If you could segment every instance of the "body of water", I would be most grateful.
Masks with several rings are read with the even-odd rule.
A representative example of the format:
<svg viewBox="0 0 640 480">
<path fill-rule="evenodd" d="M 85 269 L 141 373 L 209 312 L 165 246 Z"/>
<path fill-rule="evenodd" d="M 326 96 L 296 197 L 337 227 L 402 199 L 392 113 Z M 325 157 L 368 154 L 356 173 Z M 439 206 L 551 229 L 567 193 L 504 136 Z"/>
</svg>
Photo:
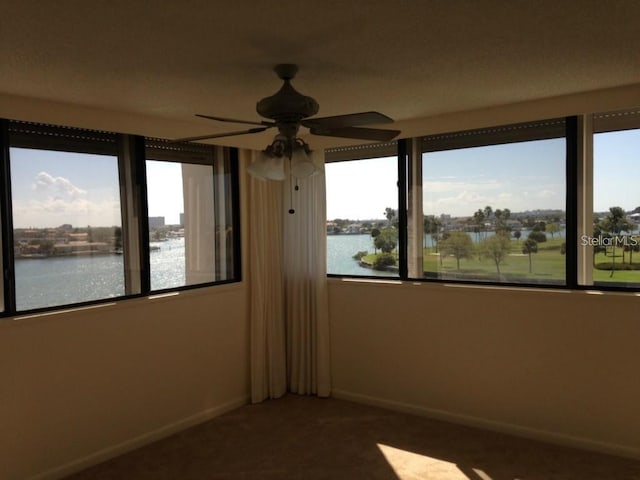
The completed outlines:
<svg viewBox="0 0 640 480">
<path fill-rule="evenodd" d="M 351 257 L 360 251 L 366 251 L 370 253 L 374 253 L 374 249 L 373 240 L 369 234 L 338 234 L 338 235 L 327 235 L 327 272 L 331 274 L 356 275 L 381 276 L 388 277 L 398 276 L 391 272 L 382 272 L 360 266 L 358 262 Z M 476 243 L 480 240 L 493 236 L 496 233 L 491 231 L 478 234 L 471 232 L 468 233 L 474 243 Z M 423 247 L 435 247 L 435 242 L 431 234 L 424 234 Z M 522 230 L 520 239 L 526 239 L 531 230 Z M 563 230 L 553 235 L 557 238 L 563 238 L 566 232 Z M 547 238 L 551 238 L 549 233 Z"/>
<path fill-rule="evenodd" d="M 17 309 L 21 311 L 37 308 L 71 304 L 102 299 L 116 298 L 125 295 L 124 274 L 124 260 L 122 255 L 98 255 L 96 256 L 78 256 L 20 259 L 15 260 L 16 296 Z M 157 290 L 185 285 L 185 259 L 184 238 L 176 238 L 164 242 L 150 243 L 159 248 L 150 252 L 151 274 L 151 289 Z"/>
<path fill-rule="evenodd" d="M 397 277 L 397 273 L 377 271 L 369 268 L 361 267 L 358 262 L 351 257 L 360 251 L 366 251 L 370 253 L 374 253 L 374 247 L 372 237 L 368 234 L 362 234 L 346 235 L 327 235 L 327 272 L 331 274 L 354 275 L 362 275 L 392 277 Z"/>
<path fill-rule="evenodd" d="M 77 256 L 24 259 L 16 259 L 16 295 L 17 309 L 21 311 L 36 308 L 72 304 L 82 302 L 119 297 L 125 295 L 124 274 L 124 260 L 122 255 L 102 255 L 100 256 Z M 327 235 L 327 272 L 331 274 L 397 277 L 396 272 L 382 272 L 360 266 L 353 256 L 360 251 L 374 252 L 373 240 L 369 234 L 358 234 L 354 235 Z M 150 246 L 159 248 L 150 252 L 151 274 L 151 290 L 161 290 L 185 285 L 185 255 L 184 238 L 177 238 L 162 242 L 153 242 Z M 425 235 L 424 246 L 433 246 L 433 240 L 430 235 Z M 474 233 L 469 233 L 475 243 L 477 237 Z M 522 231 L 522 238 L 526 238 L 528 231 Z M 564 232 L 555 235 L 564 236 Z"/>
</svg>

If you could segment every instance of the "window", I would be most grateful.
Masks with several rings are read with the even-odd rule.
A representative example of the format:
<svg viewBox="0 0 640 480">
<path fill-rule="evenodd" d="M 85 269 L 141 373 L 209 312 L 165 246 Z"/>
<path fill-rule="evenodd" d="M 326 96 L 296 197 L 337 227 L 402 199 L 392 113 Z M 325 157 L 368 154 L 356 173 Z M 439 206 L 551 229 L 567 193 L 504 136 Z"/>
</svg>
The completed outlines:
<svg viewBox="0 0 640 480">
<path fill-rule="evenodd" d="M 638 227 L 640 223 L 640 194 L 637 187 L 640 183 L 640 172 L 637 167 L 640 150 L 640 111 L 623 111 L 594 115 L 592 120 L 593 132 L 593 167 L 586 170 L 592 171 L 592 198 L 586 198 L 585 223 L 587 227 L 580 237 L 580 248 L 586 251 L 582 281 L 583 285 L 595 285 L 601 287 L 624 288 L 640 288 L 640 233 Z M 586 162 L 591 159 L 587 154 Z"/>
<path fill-rule="evenodd" d="M 230 162 L 221 154 L 217 160 L 212 147 L 193 145 L 177 145 L 160 141 L 148 141 L 146 168 L 149 221 L 149 237 L 151 289 L 156 290 L 232 279 L 234 273 L 233 256 L 233 216 L 229 207 L 231 203 Z"/>
<path fill-rule="evenodd" d="M 400 276 L 404 278 L 507 284 L 547 285 L 568 285 L 567 266 L 574 257 L 574 245 L 567 246 L 567 228 L 576 215 L 567 218 L 568 169 L 574 162 L 568 160 L 570 153 L 565 119 L 550 120 L 431 136 L 384 145 L 352 147 L 327 151 L 327 196 L 328 274 Z M 391 237 L 393 248 L 387 252 L 380 250 L 384 243 L 383 231 Z"/>
<path fill-rule="evenodd" d="M 414 171 L 414 178 L 421 180 L 422 200 L 422 218 L 415 216 L 410 223 L 423 245 L 414 245 L 411 255 L 414 260 L 413 276 L 437 279 L 503 283 L 564 285 L 566 280 L 566 146 L 564 120 L 552 120 L 544 122 L 517 125 L 423 138 L 421 162 Z"/>
<path fill-rule="evenodd" d="M 10 156 L 11 205 L 13 229 L 15 294 L 16 310 L 21 311 L 118 297 L 125 294 L 123 258 L 120 254 L 122 239 L 117 147 L 115 135 L 104 134 L 90 138 L 73 129 L 59 129 L 53 139 L 54 130 L 47 127 L 13 123 L 9 131 Z"/>
<path fill-rule="evenodd" d="M 640 290 L 640 174 L 635 167 L 640 151 L 640 109 L 624 110 L 427 136 L 383 145 L 370 145 L 328 150 L 326 171 L 327 185 L 328 273 L 337 275 L 394 276 L 404 279 L 601 289 L 606 290 L 636 291 Z M 385 227 L 394 232 L 391 256 L 381 254 L 373 240 Z M 389 259 L 388 265 L 373 266 L 379 258 Z"/>
<path fill-rule="evenodd" d="M 4 315 L 62 306 L 98 302 L 163 290 L 235 281 L 239 278 L 237 188 L 237 165 L 228 149 L 202 145 L 184 144 L 125 135 L 3 120 L 2 195 L 2 262 L 5 272 L 1 298 Z"/>
<path fill-rule="evenodd" d="M 397 147 L 395 142 L 381 145 L 327 150 L 326 155 L 327 163 L 325 167 L 327 195 L 327 270 L 328 274 L 398 277 L 399 230 L 397 174 L 398 168 Z"/>
</svg>

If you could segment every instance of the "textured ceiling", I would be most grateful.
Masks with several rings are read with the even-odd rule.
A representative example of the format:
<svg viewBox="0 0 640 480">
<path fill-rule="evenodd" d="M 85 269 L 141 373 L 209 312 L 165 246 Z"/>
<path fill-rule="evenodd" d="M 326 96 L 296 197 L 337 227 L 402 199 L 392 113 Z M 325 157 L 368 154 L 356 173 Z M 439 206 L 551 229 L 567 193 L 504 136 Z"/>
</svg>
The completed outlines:
<svg viewBox="0 0 640 480">
<path fill-rule="evenodd" d="M 162 135 L 161 125 L 175 125 L 175 136 L 189 136 L 244 128 L 195 118 L 194 113 L 258 120 L 254 102 L 275 92 L 281 84 L 271 69 L 276 63 L 297 63 L 301 69 L 293 84 L 302 93 L 313 96 L 320 103 L 320 116 L 372 110 L 383 112 L 401 124 L 419 118 L 586 91 L 640 83 L 638 19 L 640 15 L 640 2 L 633 0 L 602 1 L 560 0 L 334 1 L 159 1 L 109 0 L 4 1 L 0 12 L 0 93 L 99 109 L 154 118 L 158 128 L 151 122 L 144 133 Z M 251 146 L 256 139 L 245 136 L 232 138 L 236 146 Z M 264 144 L 271 136 L 265 133 L 256 135 Z"/>
</svg>

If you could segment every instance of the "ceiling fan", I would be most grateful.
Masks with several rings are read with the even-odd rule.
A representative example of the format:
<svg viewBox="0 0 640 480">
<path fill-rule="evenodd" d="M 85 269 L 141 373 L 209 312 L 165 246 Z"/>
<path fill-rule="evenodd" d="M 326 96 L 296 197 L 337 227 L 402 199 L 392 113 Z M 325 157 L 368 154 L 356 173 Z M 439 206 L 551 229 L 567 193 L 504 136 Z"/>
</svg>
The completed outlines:
<svg viewBox="0 0 640 480">
<path fill-rule="evenodd" d="M 258 115 L 271 120 L 251 121 L 200 114 L 195 115 L 206 119 L 224 122 L 251 125 L 256 125 L 249 129 L 216 134 L 182 138 L 175 141 L 193 141 L 258 133 L 273 128 L 277 128 L 280 136 L 290 143 L 296 139 L 298 131 L 301 126 L 308 128 L 311 134 L 326 136 L 357 139 L 382 142 L 391 140 L 400 134 L 400 130 L 391 130 L 365 127 L 365 126 L 392 123 L 392 119 L 385 115 L 374 111 L 356 113 L 326 117 L 314 118 L 320 107 L 314 98 L 300 94 L 294 89 L 291 82 L 298 70 L 297 64 L 279 64 L 274 67 L 274 71 L 284 83 L 278 92 L 257 102 L 256 108 Z"/>
</svg>

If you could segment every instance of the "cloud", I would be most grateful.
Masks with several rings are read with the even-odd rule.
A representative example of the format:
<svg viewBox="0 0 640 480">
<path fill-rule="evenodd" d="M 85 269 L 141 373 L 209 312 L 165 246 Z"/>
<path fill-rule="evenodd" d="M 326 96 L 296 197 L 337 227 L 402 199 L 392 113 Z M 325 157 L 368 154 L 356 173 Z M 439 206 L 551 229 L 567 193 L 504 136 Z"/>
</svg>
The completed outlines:
<svg viewBox="0 0 640 480">
<path fill-rule="evenodd" d="M 554 198 L 558 196 L 559 195 L 555 192 L 551 190 L 541 190 L 536 193 L 536 197 L 542 199 Z"/>
<path fill-rule="evenodd" d="M 431 193 L 450 192 L 448 193 L 463 192 L 467 192 L 470 190 L 492 190 L 501 189 L 504 187 L 503 183 L 496 180 L 470 182 L 466 181 L 430 181 L 428 180 L 423 182 L 423 187 L 424 191 Z"/>
<path fill-rule="evenodd" d="M 475 191 L 462 191 L 456 195 L 447 197 L 433 198 L 428 197 L 424 199 L 424 211 L 428 214 L 436 214 L 438 215 L 442 213 L 451 214 L 455 216 L 470 215 L 472 212 L 466 212 L 465 209 L 470 209 L 474 205 L 486 204 L 486 198 Z"/>
<path fill-rule="evenodd" d="M 34 179 L 33 188 L 37 191 L 62 199 L 71 200 L 76 200 L 87 194 L 87 191 L 75 186 L 69 179 L 62 177 L 55 177 L 44 171 L 38 173 Z"/>
<path fill-rule="evenodd" d="M 95 198 L 100 193 L 93 190 L 89 192 L 72 183 L 68 178 L 52 175 L 44 171 L 40 171 L 33 178 L 31 185 L 31 192 L 22 198 L 16 199 L 13 204 L 14 224 L 21 227 L 54 227 L 66 223 L 83 226 L 87 225 L 102 226 L 116 225 L 120 223 L 120 207 L 119 198 L 110 196 Z"/>
<path fill-rule="evenodd" d="M 15 203 L 13 210 L 16 226 L 23 227 L 54 227 L 65 223 L 69 223 L 75 226 L 111 226 L 120 224 L 120 206 L 118 200 L 107 200 L 100 202 L 92 202 L 82 199 L 71 201 L 53 197 L 43 200 L 32 199 L 25 203 Z"/>
</svg>

